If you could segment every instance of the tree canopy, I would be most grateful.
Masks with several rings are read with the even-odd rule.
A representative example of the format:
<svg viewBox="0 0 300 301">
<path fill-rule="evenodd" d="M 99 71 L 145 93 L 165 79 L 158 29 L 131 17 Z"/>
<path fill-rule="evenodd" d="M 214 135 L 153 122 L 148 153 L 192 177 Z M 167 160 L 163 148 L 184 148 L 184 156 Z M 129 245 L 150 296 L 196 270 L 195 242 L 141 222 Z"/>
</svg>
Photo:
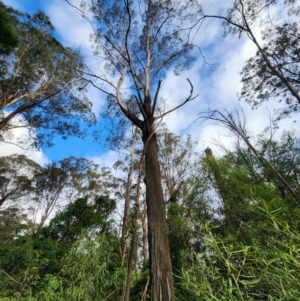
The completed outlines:
<svg viewBox="0 0 300 301">
<path fill-rule="evenodd" d="M 249 0 L 235 0 L 232 6 L 225 15 L 213 16 L 204 16 L 223 19 L 226 27 L 225 33 L 239 34 L 239 36 L 244 34 L 253 42 L 257 49 L 256 55 L 247 61 L 241 73 L 243 86 L 239 97 L 255 107 L 267 100 L 275 99 L 278 102 L 282 102 L 287 104 L 280 109 L 279 118 L 299 111 L 300 96 L 299 91 L 299 80 L 300 76 L 299 69 L 299 24 L 298 20 L 299 14 L 299 4 L 295 1 L 271 1 L 261 0 L 257 1 Z M 261 31 L 261 38 L 256 32 L 257 26 Z"/>
<path fill-rule="evenodd" d="M 4 23 L 6 37 L 0 41 L 0 135 L 0 143 L 8 141 L 16 128 L 25 126 L 32 132 L 35 146 L 49 146 L 56 134 L 84 136 L 81 126 L 82 121 L 92 124 L 94 117 L 84 90 L 93 86 L 106 95 L 104 115 L 116 122 L 107 126 L 114 132 L 104 143 L 117 154 L 117 162 L 104 161 L 102 167 L 94 162 L 99 159 L 70 157 L 40 165 L 24 155 L 0 156 L 0 301 L 88 301 L 176 301 L 211 301 L 215 300 L 242 301 L 300 300 L 300 148 L 298 132 L 279 127 L 282 117 L 298 112 L 299 42 L 299 4 L 294 0 L 235 0 L 224 15 L 206 15 L 197 1 L 159 0 L 143 0 L 83 1 L 78 8 L 66 0 L 93 28 L 93 66 L 85 65 L 83 56 L 74 49 L 64 47 L 54 36 L 54 29 L 48 17 L 41 11 L 31 16 L 0 4 L 0 29 Z M 231 138 L 231 142 L 224 144 L 215 140 L 207 146 L 204 139 L 169 131 L 163 118 L 196 98 L 194 88 L 195 78 L 187 79 L 187 98 L 178 100 L 172 109 L 160 95 L 163 81 L 167 81 L 171 70 L 180 76 L 180 72 L 198 64 L 197 56 L 202 57 L 200 45 L 194 45 L 194 37 L 202 30 L 203 20 L 217 18 L 224 21 L 225 34 L 244 35 L 254 43 L 257 51 L 241 70 L 241 98 L 255 107 L 265 101 L 273 103 L 283 102 L 279 116 L 270 112 L 270 125 L 256 136 L 247 125 L 248 111 L 214 108 L 212 102 L 207 110 L 199 112 L 198 117 L 221 127 Z M 260 120 L 256 118 L 252 124 L 260 126 Z M 18 41 L 10 40 L 14 33 Z"/>
<path fill-rule="evenodd" d="M 14 48 L 18 46 L 19 41 L 17 36 L 13 28 L 13 23 L 14 19 L 8 14 L 5 8 L 1 2 L 0 4 L 0 28 L 1 32 L 0 41 L 0 53 L 3 54 L 9 54 L 10 51 Z"/>
<path fill-rule="evenodd" d="M 70 135 L 84 136 L 81 126 L 81 121 L 91 125 L 96 120 L 91 110 L 91 103 L 81 90 L 84 85 L 80 78 L 79 70 L 83 67 L 82 56 L 76 51 L 62 46 L 53 36 L 54 29 L 48 17 L 41 10 L 32 16 L 3 6 L 2 10 L 14 20 L 12 28 L 19 41 L 18 47 L 11 50 L 10 54 L 0 54 L 0 128 L 2 140 L 6 140 L 12 134 L 14 129 L 22 127 L 27 128 L 34 142 L 34 146 L 43 145 L 51 145 L 54 133 L 66 138 Z"/>
</svg>

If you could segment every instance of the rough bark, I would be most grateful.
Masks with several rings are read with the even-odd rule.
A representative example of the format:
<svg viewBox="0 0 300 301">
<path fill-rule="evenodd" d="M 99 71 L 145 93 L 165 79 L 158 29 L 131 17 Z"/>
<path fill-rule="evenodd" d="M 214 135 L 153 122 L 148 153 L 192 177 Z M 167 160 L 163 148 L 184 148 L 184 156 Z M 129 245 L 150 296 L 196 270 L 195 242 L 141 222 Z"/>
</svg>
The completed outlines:
<svg viewBox="0 0 300 301">
<path fill-rule="evenodd" d="M 158 159 L 158 149 L 156 135 L 147 131 L 144 135 L 143 139 L 145 148 L 145 165 L 146 175 L 145 179 L 146 185 L 146 196 L 148 225 L 148 235 L 150 267 L 150 279 L 151 301 L 171 301 L 175 300 L 171 261 L 168 243 L 165 209 L 159 164 Z"/>
</svg>

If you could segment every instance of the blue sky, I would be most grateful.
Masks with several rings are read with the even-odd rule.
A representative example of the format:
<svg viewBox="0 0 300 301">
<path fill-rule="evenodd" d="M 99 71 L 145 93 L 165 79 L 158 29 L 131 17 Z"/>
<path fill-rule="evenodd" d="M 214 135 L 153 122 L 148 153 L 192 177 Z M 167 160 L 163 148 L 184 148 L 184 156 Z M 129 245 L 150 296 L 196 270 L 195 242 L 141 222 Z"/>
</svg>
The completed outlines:
<svg viewBox="0 0 300 301">
<path fill-rule="evenodd" d="M 220 139 L 225 146 L 230 147 L 233 140 L 228 138 L 227 131 L 210 123 L 201 126 L 197 123 L 190 125 L 197 117 L 199 111 L 207 110 L 208 106 L 219 109 L 224 108 L 228 110 L 241 106 L 244 110 L 247 117 L 247 125 L 253 136 L 261 132 L 269 123 L 269 110 L 273 110 L 273 104 L 268 104 L 253 112 L 247 104 L 239 103 L 236 96 L 241 87 L 239 74 L 245 61 L 255 53 L 255 48 L 249 40 L 235 37 L 222 38 L 222 23 L 216 20 L 212 20 L 203 25 L 195 40 L 202 48 L 211 62 L 216 63 L 213 69 L 204 65 L 200 57 L 191 69 L 183 72 L 180 76 L 176 76 L 172 73 L 168 74 L 162 84 L 162 97 L 168 100 L 167 106 L 170 108 L 175 106 L 185 99 L 189 91 L 189 86 L 185 78 L 190 78 L 194 84 L 195 94 L 200 94 L 197 99 L 169 115 L 164 120 L 171 131 L 177 134 L 189 134 L 199 142 L 198 151 L 202 152 L 208 146 L 216 148 L 212 139 Z M 5 4 L 10 5 L 22 11 L 33 13 L 39 9 L 45 11 L 56 29 L 56 36 L 65 46 L 79 48 L 82 53 L 89 54 L 91 49 L 89 38 L 91 31 L 90 24 L 81 18 L 79 14 L 63 0 L 2 0 Z M 25 154 L 42 164 L 48 161 L 62 159 L 73 155 L 92 159 L 104 166 L 110 166 L 121 156 L 116 152 L 104 149 L 102 144 L 92 142 L 95 138 L 89 137 L 84 140 L 73 138 L 65 140 L 56 137 L 54 147 L 38 151 L 26 150 Z M 211 15 L 226 8 L 230 1 L 210 0 L 200 0 L 203 4 L 205 11 Z M 99 118 L 106 97 L 94 89 L 89 89 L 88 95 L 93 103 L 95 113 Z M 7 155 L 15 152 L 22 153 L 25 152 L 11 145 L 0 148 L 0 155 Z M 288 120 L 282 125 L 283 129 L 292 130 L 295 126 Z M 89 55 L 88 61 L 95 66 L 97 62 Z M 71 0 L 73 4 L 78 4 L 80 0 Z M 102 122 L 100 117 L 98 127 Z"/>
<path fill-rule="evenodd" d="M 9 5 L 21 11 L 30 13 L 31 14 L 35 12 L 39 9 L 43 10 L 43 4 L 44 6 L 46 2 L 50 2 L 46 0 L 45 1 L 41 0 L 34 0 L 36 1 L 28 0 L 2 0 L 2 1 L 4 4 Z"/>
<path fill-rule="evenodd" d="M 87 129 L 90 134 L 84 140 L 79 138 L 74 137 L 70 137 L 65 140 L 57 135 L 54 139 L 54 146 L 49 148 L 42 149 L 42 152 L 45 157 L 52 161 L 60 160 L 70 156 L 83 157 L 93 157 L 101 155 L 107 151 L 100 143 L 96 143 L 94 138 L 92 135 L 93 130 L 94 130 L 101 126 L 101 122 L 100 119 L 98 123 L 94 128 Z M 7 5 L 9 5 L 23 12 L 26 12 L 33 15 L 36 11 L 40 10 L 45 11 L 48 15 L 50 14 L 46 12 L 50 10 L 53 3 L 52 0 L 3 0 L 2 2 Z M 55 31 L 55 36 L 65 45 L 64 41 L 59 31 Z M 26 154 L 30 154 L 32 152 L 27 150 Z"/>
</svg>

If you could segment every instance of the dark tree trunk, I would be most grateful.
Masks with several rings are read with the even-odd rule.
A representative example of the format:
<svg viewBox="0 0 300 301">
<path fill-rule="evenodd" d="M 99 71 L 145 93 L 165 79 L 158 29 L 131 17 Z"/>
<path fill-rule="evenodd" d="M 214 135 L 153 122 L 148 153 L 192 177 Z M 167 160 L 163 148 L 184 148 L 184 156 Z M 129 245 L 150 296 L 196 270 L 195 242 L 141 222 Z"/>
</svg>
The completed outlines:
<svg viewBox="0 0 300 301">
<path fill-rule="evenodd" d="M 151 301 L 174 301 L 175 297 L 173 281 L 171 260 L 170 255 L 167 236 L 167 228 L 165 212 L 165 207 L 161 182 L 161 177 L 158 159 L 158 149 L 156 135 L 150 133 L 146 130 L 143 138 L 145 149 L 145 166 L 146 174 L 145 178 L 146 186 L 146 200 L 147 206 L 148 228 L 149 257 L 150 261 L 150 277 Z"/>
<path fill-rule="evenodd" d="M 168 244 L 167 231 L 167 226 L 165 212 L 165 208 L 158 157 L 158 147 L 155 133 L 154 124 L 155 119 L 154 114 L 157 96 L 160 85 L 159 83 L 153 103 L 149 95 L 149 85 L 150 79 L 148 71 L 146 73 L 145 97 L 142 103 L 138 101 L 138 105 L 143 116 L 143 120 L 139 119 L 135 114 L 128 110 L 121 100 L 120 89 L 127 71 L 127 66 L 123 71 L 117 87 L 117 98 L 119 106 L 128 119 L 134 124 L 142 130 L 144 147 L 143 155 L 145 156 L 145 170 L 146 198 L 148 225 L 148 243 L 149 247 L 150 277 L 151 301 L 175 301 L 175 296 L 170 253 Z M 184 102 L 185 103 L 190 100 L 190 97 Z M 145 69 L 149 70 L 149 66 Z M 191 96 L 193 90 L 191 88 Z"/>
</svg>

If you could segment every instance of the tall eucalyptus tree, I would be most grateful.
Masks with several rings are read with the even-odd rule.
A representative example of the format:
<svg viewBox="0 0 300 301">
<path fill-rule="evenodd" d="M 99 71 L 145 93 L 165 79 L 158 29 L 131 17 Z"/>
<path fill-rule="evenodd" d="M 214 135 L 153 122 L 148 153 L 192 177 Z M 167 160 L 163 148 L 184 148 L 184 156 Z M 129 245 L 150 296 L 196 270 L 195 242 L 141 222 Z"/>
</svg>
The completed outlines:
<svg viewBox="0 0 300 301">
<path fill-rule="evenodd" d="M 191 34 L 197 25 L 202 12 L 197 0 L 186 1 L 170 0 L 165 1 L 149 0 L 120 0 L 110 1 L 92 0 L 82 2 L 80 10 L 85 11 L 86 18 L 92 14 L 94 19 L 90 21 L 95 30 L 95 53 L 102 61 L 103 72 L 99 75 L 91 71 L 85 74 L 90 83 L 108 95 L 108 99 L 114 108 L 118 108 L 134 125 L 141 129 L 144 146 L 146 195 L 148 226 L 150 269 L 151 300 L 175 300 L 171 263 L 167 238 L 166 223 L 163 192 L 161 182 L 161 176 L 158 158 L 158 148 L 156 134 L 156 128 L 163 117 L 195 98 L 192 82 L 188 79 L 189 89 L 186 99 L 182 100 L 181 104 L 168 111 L 159 111 L 159 94 L 162 80 L 166 75 L 168 70 L 172 70 L 177 73 L 191 66 L 195 59 Z"/>
</svg>

